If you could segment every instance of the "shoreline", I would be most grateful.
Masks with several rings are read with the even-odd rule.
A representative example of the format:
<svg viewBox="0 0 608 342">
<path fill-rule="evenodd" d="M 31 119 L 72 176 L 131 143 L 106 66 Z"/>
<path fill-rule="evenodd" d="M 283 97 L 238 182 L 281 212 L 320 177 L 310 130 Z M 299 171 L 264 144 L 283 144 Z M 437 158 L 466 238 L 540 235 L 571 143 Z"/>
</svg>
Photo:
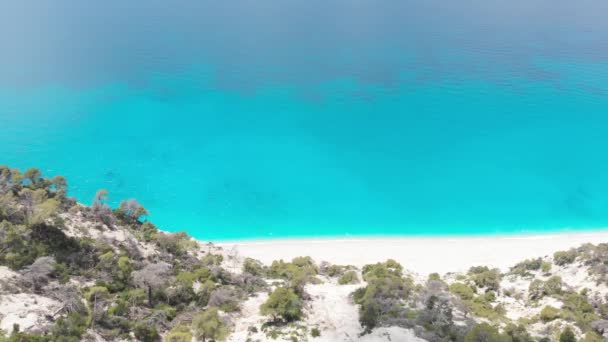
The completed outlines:
<svg viewBox="0 0 608 342">
<path fill-rule="evenodd" d="M 499 268 L 504 271 L 523 259 L 542 257 L 552 254 L 557 251 L 577 247 L 585 243 L 597 244 L 608 241 L 608 229 L 598 229 L 586 231 L 575 231 L 504 235 L 430 236 L 411 236 L 389 237 L 385 236 L 325 238 L 294 238 L 259 240 L 226 241 L 213 244 L 231 251 L 235 249 L 238 254 L 260 260 L 266 264 L 279 259 L 289 260 L 298 256 L 310 256 L 317 262 L 328 261 L 334 264 L 351 265 L 361 267 L 366 264 L 380 262 L 389 259 L 394 259 L 404 265 L 405 269 L 421 274 L 459 272 L 465 271 L 472 266 L 485 265 Z"/>
<path fill-rule="evenodd" d="M 270 235 L 251 237 L 221 238 L 217 239 L 193 236 L 197 240 L 210 242 L 217 245 L 221 244 L 262 243 L 276 241 L 300 241 L 305 240 L 309 241 L 324 240 L 357 240 L 361 239 L 370 240 L 384 239 L 419 238 L 423 239 L 430 238 L 487 238 L 491 237 L 506 238 L 513 237 L 518 238 L 570 234 L 594 234 L 600 232 L 608 232 L 608 226 L 579 228 L 570 227 L 539 229 L 534 229 L 507 231 L 482 231 L 470 233 L 416 233 L 412 232 L 389 234 L 345 234 L 333 235 L 329 234 L 325 235 L 298 235 L 288 236 Z M 170 230 L 166 232 L 176 232 L 180 230 Z M 181 230 L 187 232 L 189 230 Z"/>
</svg>

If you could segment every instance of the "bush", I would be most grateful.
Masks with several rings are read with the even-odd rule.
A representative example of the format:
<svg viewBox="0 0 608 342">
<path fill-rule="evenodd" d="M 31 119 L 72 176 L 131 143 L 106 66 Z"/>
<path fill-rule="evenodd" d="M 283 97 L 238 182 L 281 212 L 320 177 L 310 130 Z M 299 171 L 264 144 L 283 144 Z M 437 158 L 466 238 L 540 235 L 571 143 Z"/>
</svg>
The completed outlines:
<svg viewBox="0 0 608 342">
<path fill-rule="evenodd" d="M 320 273 L 325 275 L 329 277 L 338 277 L 343 275 L 349 268 L 348 266 L 334 265 L 327 262 L 322 262 L 320 265 L 319 269 Z"/>
<path fill-rule="evenodd" d="M 81 336 L 84 334 L 88 326 L 87 320 L 87 316 L 77 313 L 73 313 L 65 317 L 58 320 L 56 324 L 52 327 L 51 334 L 55 340 L 70 341 L 80 341 Z"/>
<path fill-rule="evenodd" d="M 155 342 L 160 340 L 160 337 L 156 329 L 153 325 L 143 322 L 139 322 L 134 325 L 133 330 L 134 334 L 138 341 L 147 342 Z"/>
<path fill-rule="evenodd" d="M 465 336 L 464 341 L 467 342 L 497 342 L 502 341 L 501 336 L 496 328 L 491 326 L 486 323 L 481 323 L 473 327 Z"/>
<path fill-rule="evenodd" d="M 471 300 L 475 297 L 475 292 L 468 286 L 462 283 L 452 283 L 449 288 L 450 292 L 451 292 L 455 294 L 463 300 Z"/>
<path fill-rule="evenodd" d="M 577 342 L 576 337 L 572 330 L 568 327 L 560 334 L 559 338 L 559 342 Z"/>
<path fill-rule="evenodd" d="M 164 339 L 164 342 L 191 342 L 193 337 L 191 331 L 190 327 L 182 324 L 175 327 L 170 331 Z"/>
<path fill-rule="evenodd" d="M 193 242 L 188 234 L 184 232 L 168 233 L 159 232 L 154 235 L 157 246 L 162 250 L 175 256 L 182 256 L 186 254 L 187 250 L 193 246 Z"/>
<path fill-rule="evenodd" d="M 305 284 L 317 281 L 316 276 L 318 273 L 318 269 L 310 257 L 298 257 L 300 258 L 295 258 L 289 263 L 284 262 L 283 260 L 273 261 L 268 271 L 267 277 L 284 279 L 288 281 L 288 286 L 292 288 L 299 296 L 305 296 L 304 289 Z"/>
<path fill-rule="evenodd" d="M 351 284 L 355 284 L 359 283 L 359 279 L 357 274 L 355 271 L 351 270 L 352 271 L 348 271 L 341 276 L 338 280 L 338 283 L 341 285 Z"/>
<path fill-rule="evenodd" d="M 427 282 L 430 281 L 441 281 L 441 276 L 437 273 L 432 273 L 428 275 Z"/>
<path fill-rule="evenodd" d="M 593 305 L 589 303 L 587 297 L 583 295 L 574 293 L 570 293 L 565 295 L 563 299 L 562 314 L 563 318 L 568 320 L 575 321 L 578 327 L 585 331 L 590 328 L 592 322 L 597 320 L 600 318 L 595 312 Z"/>
<path fill-rule="evenodd" d="M 232 312 L 238 309 L 239 301 L 239 297 L 236 290 L 229 288 L 221 287 L 211 293 L 209 300 L 208 305 L 216 307 L 220 307 L 223 311 L 228 312 Z"/>
<path fill-rule="evenodd" d="M 312 328 L 311 332 L 311 336 L 315 338 L 321 336 L 320 330 L 319 329 L 315 327 L 316 328 Z"/>
<path fill-rule="evenodd" d="M 569 264 L 575 261 L 577 255 L 576 250 L 571 249 L 573 250 L 565 251 L 561 251 L 555 252 L 553 256 L 555 264 L 562 266 L 563 265 Z"/>
<path fill-rule="evenodd" d="M 562 289 L 563 285 L 561 277 L 557 276 L 553 276 L 544 282 L 540 280 L 536 279 L 531 282 L 529 286 L 529 295 L 530 299 L 535 300 L 540 299 L 545 296 L 553 296 L 562 294 Z"/>
<path fill-rule="evenodd" d="M 516 326 L 515 324 L 510 323 L 505 326 L 504 331 L 506 335 L 510 337 L 512 342 L 532 342 L 536 341 L 527 331 L 525 327 L 521 324 Z"/>
<path fill-rule="evenodd" d="M 478 287 L 493 291 L 498 291 L 500 287 L 501 274 L 499 269 L 490 269 L 484 266 L 480 266 L 476 267 L 472 267 L 468 272 L 472 279 Z"/>
<path fill-rule="evenodd" d="M 402 278 L 402 267 L 393 260 L 388 260 L 387 262 L 364 266 L 363 271 L 363 277 L 368 283 L 367 287 L 358 289 L 354 294 L 355 302 L 360 305 L 359 312 L 359 319 L 366 332 L 370 331 L 379 324 L 385 322 L 394 322 L 407 316 L 408 310 L 401 303 L 409 297 L 413 290 L 413 280 Z"/>
<path fill-rule="evenodd" d="M 276 321 L 279 317 L 288 322 L 300 319 L 302 315 L 302 302 L 301 300 L 292 289 L 284 287 L 279 287 L 272 292 L 267 300 L 260 308 L 260 313 L 263 315 L 272 317 L 273 321 Z"/>
<path fill-rule="evenodd" d="M 256 276 L 262 276 L 266 273 L 264 267 L 260 261 L 251 258 L 247 258 L 244 260 L 243 267 L 243 272 L 246 272 Z"/>
<path fill-rule="evenodd" d="M 536 271 L 540 269 L 542 265 L 542 261 L 541 257 L 536 259 L 527 259 L 517 264 L 511 268 L 510 272 L 513 274 L 517 274 L 522 276 L 526 276 L 531 275 L 529 271 Z"/>
<path fill-rule="evenodd" d="M 146 221 L 140 226 L 139 230 L 141 231 L 142 237 L 144 241 L 149 242 L 155 239 L 156 235 L 158 232 L 158 228 L 153 224 L 148 221 Z"/>
<path fill-rule="evenodd" d="M 551 306 L 546 306 L 541 310 L 540 315 L 540 319 L 544 322 L 546 323 L 554 320 L 560 317 L 560 313 L 559 309 L 556 308 Z"/>
<path fill-rule="evenodd" d="M 593 331 L 588 331 L 590 332 L 587 332 L 584 339 L 583 338 L 583 342 L 605 342 L 605 341 L 604 337 L 600 336 L 600 335 Z"/>
<path fill-rule="evenodd" d="M 545 294 L 550 296 L 553 295 L 561 294 L 563 285 L 562 278 L 558 276 L 553 276 L 548 279 L 547 280 L 544 285 L 545 293 Z"/>
<path fill-rule="evenodd" d="M 228 330 L 225 323 L 219 316 L 217 308 L 211 307 L 200 314 L 194 317 L 192 324 L 195 333 L 195 337 L 199 340 L 204 341 L 208 339 L 216 341 L 223 341 L 228 334 Z"/>
<path fill-rule="evenodd" d="M 465 305 L 469 306 L 474 315 L 492 320 L 498 320 L 502 319 L 506 311 L 503 306 L 499 304 L 493 307 L 491 303 L 488 299 L 492 300 L 495 299 L 495 295 L 487 295 L 487 293 L 484 295 L 475 297 L 472 301 L 465 301 Z"/>
</svg>

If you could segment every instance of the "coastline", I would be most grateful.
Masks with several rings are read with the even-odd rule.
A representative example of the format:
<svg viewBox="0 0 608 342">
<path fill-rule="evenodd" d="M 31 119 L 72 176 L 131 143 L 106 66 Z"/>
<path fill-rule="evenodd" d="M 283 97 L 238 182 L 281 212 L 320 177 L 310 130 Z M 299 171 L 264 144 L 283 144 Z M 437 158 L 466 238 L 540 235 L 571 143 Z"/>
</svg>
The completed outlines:
<svg viewBox="0 0 608 342">
<path fill-rule="evenodd" d="M 279 259 L 289 260 L 298 256 L 310 256 L 317 262 L 328 261 L 334 264 L 361 266 L 394 258 L 407 269 L 419 274 L 459 272 L 466 271 L 470 266 L 485 265 L 505 270 L 524 259 L 551 255 L 557 251 L 577 247 L 583 244 L 608 242 L 608 230 L 597 229 L 587 231 L 555 232 L 527 234 L 472 236 L 445 236 L 379 237 L 303 238 L 231 241 L 218 242 L 214 245 L 230 250 L 235 250 L 240 255 L 257 259 L 266 264 Z"/>
</svg>

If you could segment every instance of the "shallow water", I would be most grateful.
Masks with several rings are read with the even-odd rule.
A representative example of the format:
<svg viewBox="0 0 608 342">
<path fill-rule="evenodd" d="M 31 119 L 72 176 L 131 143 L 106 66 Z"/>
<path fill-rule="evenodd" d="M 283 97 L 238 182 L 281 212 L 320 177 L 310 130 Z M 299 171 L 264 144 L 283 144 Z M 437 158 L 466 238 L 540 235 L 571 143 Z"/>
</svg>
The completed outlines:
<svg viewBox="0 0 608 342">
<path fill-rule="evenodd" d="M 214 240 L 306 236 L 518 233 L 608 226 L 608 20 L 607 1 L 512 1 L 506 2 L 411 0 L 208 1 L 180 0 L 168 7 L 164 1 L 131 2 L 128 6 L 117 0 L 94 5 L 64 0 L 0 5 L 0 33 L 0 162 L 23 168 L 36 165 L 49 175 L 67 175 L 71 194 L 87 204 L 98 188 L 108 188 L 113 205 L 126 198 L 138 198 L 152 213 L 151 219 L 165 230 L 185 230 L 196 237 Z"/>
</svg>

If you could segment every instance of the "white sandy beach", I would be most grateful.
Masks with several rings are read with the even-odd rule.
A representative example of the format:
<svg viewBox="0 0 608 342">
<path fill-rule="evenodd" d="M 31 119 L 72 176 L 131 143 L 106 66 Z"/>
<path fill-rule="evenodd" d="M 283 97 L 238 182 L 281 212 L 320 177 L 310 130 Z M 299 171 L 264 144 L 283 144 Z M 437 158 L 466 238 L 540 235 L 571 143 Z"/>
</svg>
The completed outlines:
<svg viewBox="0 0 608 342">
<path fill-rule="evenodd" d="M 443 273 L 463 271 L 474 265 L 485 265 L 505 269 L 526 258 L 541 257 L 552 254 L 556 251 L 577 247 L 585 243 L 599 243 L 608 242 L 608 230 L 598 230 L 591 232 L 555 233 L 547 234 L 476 237 L 409 237 L 318 239 L 288 239 L 257 241 L 229 242 L 216 244 L 227 249 L 236 249 L 239 255 L 255 258 L 268 264 L 274 260 L 283 259 L 288 260 L 297 256 L 310 256 L 317 261 L 328 261 L 335 264 L 339 264 L 360 266 L 385 260 L 391 258 L 401 263 L 408 270 L 421 274 L 436 272 Z"/>
</svg>

